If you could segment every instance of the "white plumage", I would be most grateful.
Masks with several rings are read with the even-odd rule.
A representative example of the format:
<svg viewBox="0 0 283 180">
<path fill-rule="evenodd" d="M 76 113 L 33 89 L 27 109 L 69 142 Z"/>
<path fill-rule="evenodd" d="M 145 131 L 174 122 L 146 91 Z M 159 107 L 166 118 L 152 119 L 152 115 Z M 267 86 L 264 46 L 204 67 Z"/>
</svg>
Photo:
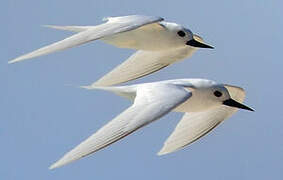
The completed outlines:
<svg viewBox="0 0 283 180">
<path fill-rule="evenodd" d="M 89 86 L 83 87 L 89 89 L 100 89 L 110 91 L 127 98 L 133 101 L 133 104 L 127 109 L 96 132 L 72 150 L 64 155 L 59 161 L 50 166 L 51 169 L 56 168 L 74 161 L 99 150 L 115 142 L 142 127 L 162 117 L 171 111 L 185 110 L 185 114 L 165 143 L 159 154 L 160 155 L 172 152 L 182 148 L 198 139 L 207 133 L 238 110 L 235 107 L 251 110 L 251 109 L 239 103 L 243 102 L 245 95 L 244 90 L 238 87 L 227 85 L 218 84 L 212 81 L 203 79 L 180 79 L 178 80 L 173 80 L 150 83 L 127 86 L 113 87 L 103 87 Z M 223 103 L 232 99 L 238 101 L 238 105 L 232 104 L 233 107 L 229 107 Z M 217 90 L 218 95 L 214 95 Z M 218 96 L 221 92 L 221 96 Z M 205 106 L 203 102 L 205 100 Z"/>
<path fill-rule="evenodd" d="M 18 57 L 9 61 L 9 63 L 13 63 L 63 50 L 96 40 L 100 40 L 120 48 L 125 48 L 136 49 L 137 51 L 123 63 L 106 75 L 98 80 L 95 84 L 101 86 L 106 86 L 126 82 L 150 74 L 176 62 L 191 56 L 199 47 L 212 48 L 211 46 L 205 45 L 201 37 L 195 35 L 189 30 L 178 24 L 174 23 L 164 22 L 162 17 L 156 17 L 136 15 L 131 16 L 113 17 L 107 18 L 105 23 L 95 26 L 64 26 L 46 25 L 46 27 L 74 32 L 77 33 L 67 38 Z M 183 32 L 182 36 L 178 35 L 179 32 Z"/>
</svg>

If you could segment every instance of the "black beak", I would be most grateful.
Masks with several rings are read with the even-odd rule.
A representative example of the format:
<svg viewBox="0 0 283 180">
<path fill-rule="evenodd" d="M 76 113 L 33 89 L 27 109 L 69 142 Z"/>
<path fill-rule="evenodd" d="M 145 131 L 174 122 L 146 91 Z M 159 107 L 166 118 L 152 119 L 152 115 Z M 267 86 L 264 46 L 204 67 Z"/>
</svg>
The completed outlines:
<svg viewBox="0 0 283 180">
<path fill-rule="evenodd" d="M 230 99 L 223 101 L 223 104 L 227 106 L 239 108 L 251 111 L 255 111 L 254 110 L 236 101 L 230 98 Z"/>
<path fill-rule="evenodd" d="M 187 41 L 186 45 L 187 45 L 200 48 L 209 48 L 214 49 L 214 47 L 207 45 L 195 40 L 196 39 L 191 39 L 193 40 Z"/>
</svg>

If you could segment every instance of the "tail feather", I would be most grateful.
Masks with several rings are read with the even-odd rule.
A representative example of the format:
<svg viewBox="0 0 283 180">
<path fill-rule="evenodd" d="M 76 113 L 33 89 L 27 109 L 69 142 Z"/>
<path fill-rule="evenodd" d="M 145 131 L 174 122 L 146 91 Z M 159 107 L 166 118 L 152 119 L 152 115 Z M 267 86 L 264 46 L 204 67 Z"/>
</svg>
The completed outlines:
<svg viewBox="0 0 283 180">
<path fill-rule="evenodd" d="M 136 95 L 137 87 L 136 85 L 126 86 L 102 86 L 90 85 L 88 86 L 80 86 L 80 88 L 89 89 L 87 90 L 97 89 L 102 90 L 109 91 L 118 95 L 126 98 L 132 101 L 135 99 Z"/>
<path fill-rule="evenodd" d="M 81 32 L 89 29 L 94 27 L 96 26 L 64 26 L 48 25 L 43 25 L 43 27 L 46 27 L 54 29 L 69 31 L 74 32 Z"/>
</svg>

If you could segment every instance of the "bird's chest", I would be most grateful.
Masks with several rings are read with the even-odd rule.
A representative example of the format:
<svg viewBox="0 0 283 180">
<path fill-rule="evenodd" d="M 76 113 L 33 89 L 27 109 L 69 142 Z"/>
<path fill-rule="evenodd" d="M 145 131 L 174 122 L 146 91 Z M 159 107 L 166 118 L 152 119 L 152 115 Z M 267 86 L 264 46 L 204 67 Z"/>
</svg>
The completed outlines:
<svg viewBox="0 0 283 180">
<path fill-rule="evenodd" d="M 208 98 L 206 98 L 206 95 L 200 94 L 193 94 L 191 98 L 190 98 L 186 101 L 174 109 L 175 112 L 198 112 L 207 110 L 211 108 L 215 107 L 216 104 L 211 100 Z"/>
<path fill-rule="evenodd" d="M 164 29 L 158 30 L 157 30 L 153 28 L 138 28 L 138 29 L 121 33 L 101 39 L 105 42 L 121 48 L 126 48 L 143 50 L 154 51 L 158 51 L 162 50 L 178 48 L 179 47 L 184 46 L 184 43 L 179 40 L 180 39 L 176 38 L 176 35 L 171 32 Z"/>
</svg>

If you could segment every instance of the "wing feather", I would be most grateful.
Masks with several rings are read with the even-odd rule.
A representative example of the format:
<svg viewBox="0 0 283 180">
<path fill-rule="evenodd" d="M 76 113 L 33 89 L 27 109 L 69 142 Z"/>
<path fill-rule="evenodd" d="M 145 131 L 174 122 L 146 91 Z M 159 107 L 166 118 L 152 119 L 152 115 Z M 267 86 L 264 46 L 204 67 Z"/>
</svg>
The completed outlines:
<svg viewBox="0 0 283 180">
<path fill-rule="evenodd" d="M 189 57 L 195 52 L 196 48 L 184 47 L 184 48 L 162 51 L 148 51 L 140 50 L 133 54 L 128 59 L 91 85 L 98 86 L 108 86 L 126 82 L 142 77 L 160 70 L 177 61 L 179 61 L 187 57 Z"/>
<path fill-rule="evenodd" d="M 173 132 L 165 142 L 163 146 L 158 155 L 162 155 L 170 153 L 178 150 L 190 144 L 199 139 L 208 133 L 226 119 L 228 118 L 237 111 L 237 108 L 228 107 L 223 105 L 223 106 L 208 110 L 204 112 L 186 113 L 184 115 L 178 124 Z M 230 96 L 234 99 L 239 102 L 244 102 L 245 94 L 244 90 L 238 87 L 227 85 L 225 85 L 229 92 Z"/>
<path fill-rule="evenodd" d="M 109 19 L 106 23 L 99 25 L 93 27 L 84 31 L 78 33 L 65 39 L 46 46 L 21 56 L 9 61 L 9 63 L 12 63 L 48 54 L 66 49 L 86 43 L 95 40 L 108 36 L 132 30 L 140 27 L 144 25 L 162 21 L 163 19 L 159 17 L 152 17 L 148 16 L 132 15 L 134 16 L 129 16 L 109 18 Z"/>
<path fill-rule="evenodd" d="M 144 87 L 139 87 L 137 91 L 137 95 L 133 105 L 127 109 L 103 127 L 72 150 L 64 155 L 60 160 L 53 164 L 50 168 L 51 169 L 59 167 L 81 158 L 97 151 L 115 142 L 149 123 L 160 118 L 169 112 L 177 106 L 182 103 L 190 97 L 191 93 L 187 91 L 183 88 L 171 85 L 161 85 L 157 87 L 148 87 L 148 85 Z"/>
</svg>

